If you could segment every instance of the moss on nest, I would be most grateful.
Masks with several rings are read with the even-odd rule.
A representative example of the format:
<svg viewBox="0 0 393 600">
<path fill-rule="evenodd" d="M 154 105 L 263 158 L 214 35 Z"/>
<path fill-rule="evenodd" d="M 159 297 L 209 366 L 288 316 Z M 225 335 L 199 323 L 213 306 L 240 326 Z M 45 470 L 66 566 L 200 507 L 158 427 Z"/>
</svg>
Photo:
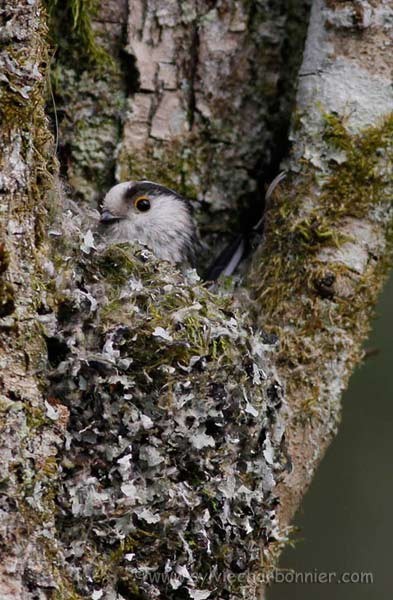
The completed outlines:
<svg viewBox="0 0 393 600">
<path fill-rule="evenodd" d="M 230 362 L 233 350 L 224 337 L 211 337 L 209 330 L 209 320 L 221 320 L 220 312 L 225 310 L 229 319 L 234 311 L 231 297 L 215 297 L 199 282 L 191 288 L 176 269 L 169 268 L 173 281 L 168 278 L 168 266 L 163 266 L 148 253 L 146 258 L 140 250 L 136 249 L 136 253 L 132 252 L 128 243 L 115 246 L 111 246 L 101 254 L 97 255 L 96 266 L 101 278 L 109 282 L 108 301 L 101 309 L 100 316 L 106 331 L 120 321 L 125 324 L 131 324 L 134 334 L 140 327 L 140 344 L 133 347 L 133 359 L 142 367 L 149 372 L 158 368 L 163 364 L 175 364 L 178 360 L 187 365 L 191 358 L 197 355 L 209 357 L 213 361 L 217 360 Z M 173 343 L 164 347 L 158 338 L 154 339 L 153 332 L 158 327 L 164 328 L 173 339 Z M 131 278 L 138 289 L 131 294 L 124 294 L 124 287 Z M 153 365 L 149 365 L 153 356 Z"/>
<path fill-rule="evenodd" d="M 265 389 L 271 384 L 281 389 L 268 368 L 265 345 L 259 333 L 252 330 L 247 311 L 235 307 L 231 296 L 215 296 L 201 284 L 193 270 L 183 273 L 139 246 L 120 244 L 82 254 L 72 276 L 74 287 L 70 288 L 68 274 L 64 281 L 59 308 L 61 343 L 68 345 L 69 351 L 51 373 L 51 394 L 70 408 L 70 450 L 64 458 L 67 468 L 61 500 L 67 524 L 61 535 L 72 556 L 75 528 L 85 536 L 84 557 L 71 559 L 84 591 L 91 590 L 86 571 L 94 558 L 94 582 L 106 591 L 116 580 L 127 593 L 148 598 L 154 585 L 167 599 L 177 597 L 164 571 L 170 563 L 176 576 L 175 565 L 186 565 L 193 577 L 205 576 L 213 598 L 222 596 L 213 582 L 208 583 L 212 571 L 232 574 L 233 563 L 246 557 L 246 569 L 255 567 L 262 534 L 271 540 L 275 535 L 273 484 L 275 476 L 282 472 L 284 461 L 279 451 L 268 464 L 264 457 L 266 437 L 281 436 L 280 402 L 273 406 Z M 222 521 L 237 543 L 223 543 L 214 524 Z M 223 577 L 223 586 L 236 595 L 239 582 Z M 210 549 L 208 554 L 199 532 L 205 530 Z M 157 581 L 153 583 L 145 574 L 157 571 Z M 233 516 L 229 522 L 223 512 L 226 505 Z M 229 475 L 237 484 L 226 490 Z M 252 519 L 255 535 L 246 527 Z M 192 559 L 186 557 L 185 547 L 192 551 Z M 247 466 L 247 470 L 236 466 L 238 461 Z M 103 511 L 112 517 L 102 520 Z M 182 594 L 189 583 L 182 582 Z M 86 460 L 81 458 L 87 447 Z M 85 474 L 81 479 L 81 464 Z M 187 495 L 187 507 L 182 494 Z"/>
</svg>

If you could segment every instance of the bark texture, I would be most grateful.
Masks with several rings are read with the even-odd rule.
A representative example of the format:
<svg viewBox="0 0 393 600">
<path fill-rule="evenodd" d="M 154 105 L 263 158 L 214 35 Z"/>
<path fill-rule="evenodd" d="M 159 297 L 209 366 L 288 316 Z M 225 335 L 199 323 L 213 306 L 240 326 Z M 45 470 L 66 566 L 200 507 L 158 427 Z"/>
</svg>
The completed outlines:
<svg viewBox="0 0 393 600">
<path fill-rule="evenodd" d="M 361 354 L 361 347 L 390 253 L 392 164 L 392 92 L 387 80 L 392 60 L 386 41 L 392 33 L 391 3 L 314 1 L 293 123 L 288 183 L 277 192 L 268 211 L 266 236 L 244 290 L 213 294 L 203 287 L 194 271 L 181 273 L 143 249 L 124 246 L 103 247 L 94 229 L 95 211 L 88 209 L 113 178 L 116 148 L 118 177 L 135 179 L 144 176 L 169 184 L 209 204 L 207 214 L 236 211 L 260 178 L 260 167 L 271 162 L 272 145 L 281 140 L 280 118 L 286 119 L 291 101 L 290 80 L 296 60 L 277 78 L 271 75 L 291 47 L 286 36 L 301 12 L 264 2 L 164 3 L 130 1 L 126 37 L 126 4 L 105 2 L 95 14 L 93 2 L 49 3 L 52 29 L 71 18 L 73 35 L 52 66 L 52 84 L 59 111 L 59 144 L 62 169 L 70 185 L 66 195 L 57 181 L 53 144 L 44 115 L 44 75 L 47 56 L 45 15 L 39 2 L 28 0 L 2 8 L 1 199 L 0 289 L 2 469 L 1 533 L 5 550 L 1 568 L 1 598 L 212 599 L 260 598 L 277 555 L 287 540 L 289 522 L 338 423 L 341 392 Z M 75 62 L 83 39 L 86 64 Z M 128 108 L 123 134 L 118 126 L 126 103 Z M 106 50 L 95 46 L 91 23 Z M 273 100 L 281 84 L 286 90 L 282 101 Z M 122 39 L 127 38 L 127 55 L 121 53 Z"/>
<path fill-rule="evenodd" d="M 133 88 L 135 75 L 132 59 L 124 51 L 127 22 L 127 0 L 108 0 L 104 2 L 73 0 L 62 2 L 47 0 L 46 4 L 49 14 L 50 34 L 53 47 L 50 74 L 53 98 L 48 98 L 48 110 L 57 126 L 56 136 L 62 176 L 67 183 L 69 191 L 78 202 L 96 206 L 102 199 L 103 192 L 113 185 L 116 151 L 121 136 L 121 125 L 128 91 Z"/>
<path fill-rule="evenodd" d="M 97 70 L 97 51 L 86 46 L 86 32 L 76 35 L 69 6 L 78 0 L 63 5 L 47 0 L 54 5 L 52 24 L 58 47 L 52 66 L 52 79 L 59 123 L 59 147 L 62 167 L 75 197 L 95 205 L 114 181 L 145 178 L 155 180 L 174 188 L 192 200 L 205 242 L 216 249 L 225 244 L 228 236 L 249 225 L 248 220 L 259 218 L 263 204 L 263 186 L 277 166 L 286 145 L 290 108 L 294 99 L 294 83 L 300 60 L 307 23 L 309 2 L 237 2 L 233 1 L 207 2 L 128 2 L 112 2 L 101 3 L 96 12 L 89 12 L 100 45 L 107 49 L 112 59 L 111 67 L 106 60 Z M 71 23 L 67 33 L 67 18 Z"/>
<path fill-rule="evenodd" d="M 118 156 L 117 179 L 159 179 L 194 200 L 204 239 L 219 247 L 227 242 L 227 235 L 245 225 L 245 208 L 253 205 L 257 215 L 262 210 L 263 196 L 258 186 L 269 177 L 267 171 L 277 158 L 277 145 L 282 150 L 280 137 L 288 126 L 288 107 L 293 101 L 294 79 L 301 55 L 301 49 L 307 21 L 307 2 L 297 3 L 297 13 L 288 2 L 239 2 L 231 0 L 209 2 L 172 0 L 164 5 L 155 1 L 129 0 L 127 50 L 135 59 L 135 67 L 139 74 L 138 88 L 128 101 L 128 109 Z M 293 23 L 303 15 L 303 22 Z"/>
<path fill-rule="evenodd" d="M 0 595 L 2 599 L 24 600 L 47 596 L 57 580 L 59 592 L 66 584 L 58 576 L 62 556 L 57 544 L 54 529 L 56 511 L 53 500 L 53 487 L 58 471 L 56 456 L 64 424 L 65 408 L 55 427 L 49 418 L 42 393 L 42 384 L 45 379 L 47 352 L 40 322 L 47 310 L 46 297 L 47 276 L 45 272 L 48 250 L 45 238 L 56 164 L 54 149 L 44 113 L 45 64 L 47 57 L 45 17 L 39 2 L 18 0 L 2 6 L 0 16 L 2 45 L 0 55 L 1 85 L 0 111 L 1 115 L 0 136 L 1 171 L 0 176 L 0 345 L 1 482 L 0 521 L 1 550 Z"/>
<path fill-rule="evenodd" d="M 356 3 L 316 0 L 313 5 L 304 59 L 299 75 L 297 103 L 292 133 L 293 150 L 288 165 L 288 184 L 276 197 L 268 214 L 267 234 L 261 252 L 261 263 L 255 262 L 251 280 L 262 315 L 260 323 L 278 333 L 282 342 L 276 362 L 281 377 L 286 383 L 287 400 L 292 414 L 286 432 L 289 454 L 292 458 L 293 470 L 279 486 L 281 524 L 289 523 L 319 461 L 336 430 L 339 418 L 341 394 L 354 367 L 362 357 L 362 344 L 369 329 L 370 317 L 391 257 L 391 232 L 393 93 L 391 85 L 392 57 L 387 39 L 391 39 L 393 7 L 390 2 Z"/>
</svg>

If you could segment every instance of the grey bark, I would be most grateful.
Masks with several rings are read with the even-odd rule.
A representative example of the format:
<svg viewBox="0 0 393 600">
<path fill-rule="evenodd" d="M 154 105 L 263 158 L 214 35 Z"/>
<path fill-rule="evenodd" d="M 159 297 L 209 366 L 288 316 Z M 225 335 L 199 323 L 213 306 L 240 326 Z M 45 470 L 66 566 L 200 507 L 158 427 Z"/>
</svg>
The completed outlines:
<svg viewBox="0 0 393 600">
<path fill-rule="evenodd" d="M 182 274 L 139 247 L 101 247 L 94 230 L 95 212 L 86 206 L 111 181 L 117 145 L 117 176 L 158 178 L 207 203 L 209 215 L 228 213 L 235 220 L 242 195 L 253 191 L 282 133 L 278 121 L 287 118 L 293 92 L 289 84 L 296 62 L 280 71 L 285 96 L 272 107 L 270 101 L 278 91 L 276 71 L 296 18 L 287 20 L 280 2 L 269 12 L 267 3 L 178 3 L 129 2 L 126 68 L 119 66 L 125 3 L 103 4 L 94 25 L 116 60 L 108 75 L 71 65 L 62 54 L 57 65 L 56 102 L 67 112 L 58 129 L 63 171 L 72 187 L 65 194 L 58 180 L 53 146 L 44 113 L 45 17 L 39 2 L 10 2 L 2 12 L 1 189 L 2 193 L 0 265 L 1 297 L 2 530 L 5 553 L 1 565 L 1 598 L 258 598 L 287 538 L 289 524 L 327 444 L 337 429 L 341 393 L 359 357 L 377 292 L 384 278 L 391 218 L 391 89 L 386 81 L 392 59 L 385 43 L 392 26 L 392 6 L 386 2 L 337 3 L 315 0 L 298 91 L 292 138 L 289 184 L 278 191 L 268 211 L 266 236 L 243 290 L 216 295 L 205 290 L 192 271 Z M 129 108 L 121 136 L 119 122 L 125 102 Z"/>
<path fill-rule="evenodd" d="M 339 422 L 341 395 L 356 364 L 362 356 L 362 343 L 368 332 L 376 298 L 390 265 L 391 244 L 392 145 L 391 141 L 393 96 L 391 84 L 392 58 L 386 42 L 391 33 L 392 2 L 339 3 L 316 0 L 313 4 L 304 58 L 299 75 L 292 154 L 288 163 L 290 184 L 283 198 L 277 198 L 270 217 L 272 226 L 265 239 L 265 246 L 273 264 L 277 253 L 274 229 L 278 226 L 277 217 L 284 205 L 291 210 L 291 225 L 282 225 L 281 237 L 293 236 L 286 248 L 281 242 L 281 250 L 288 259 L 280 268 L 272 270 L 255 262 L 254 282 L 263 310 L 262 324 L 272 321 L 286 341 L 280 360 L 287 383 L 295 373 L 296 381 L 288 396 L 292 414 L 287 431 L 288 450 L 293 459 L 293 470 L 279 486 L 281 523 L 289 523 Z M 296 267 L 293 253 L 304 251 L 303 242 L 311 247 Z M 273 288 L 278 277 L 288 287 L 283 296 Z"/>
<path fill-rule="evenodd" d="M 18 599 L 45 597 L 45 590 L 51 590 L 58 577 L 62 554 L 56 541 L 55 524 L 56 509 L 53 500 L 53 485 L 57 475 L 57 451 L 63 444 L 65 407 L 55 424 L 45 417 L 46 409 L 42 388 L 46 367 L 46 349 L 39 315 L 45 312 L 47 278 L 45 272 L 49 252 L 46 235 L 56 165 L 52 140 L 44 110 L 43 92 L 45 77 L 42 67 L 47 57 L 45 15 L 39 2 L 21 2 L 17 0 L 2 7 L 0 15 L 2 45 L 0 55 L 1 87 L 0 111 L 1 115 L 0 139 L 1 157 L 0 191 L 0 327 L 1 495 L 0 520 L 1 554 L 0 597 Z"/>
</svg>

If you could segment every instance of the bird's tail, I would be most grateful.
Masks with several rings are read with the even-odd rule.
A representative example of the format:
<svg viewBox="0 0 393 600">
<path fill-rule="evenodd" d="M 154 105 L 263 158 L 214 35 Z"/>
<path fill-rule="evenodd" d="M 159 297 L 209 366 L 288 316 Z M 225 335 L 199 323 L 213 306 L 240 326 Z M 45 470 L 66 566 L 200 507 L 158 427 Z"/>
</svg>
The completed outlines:
<svg viewBox="0 0 393 600">
<path fill-rule="evenodd" d="M 206 271 L 204 278 L 207 281 L 215 281 L 223 276 L 231 276 L 234 272 L 243 258 L 248 254 L 250 247 L 250 239 L 254 233 L 263 233 L 264 217 L 264 213 L 261 218 L 248 234 L 238 234 L 213 261 Z M 280 183 L 286 176 L 286 172 L 282 171 L 271 182 L 265 194 L 265 205 L 268 204 L 275 190 Z"/>
</svg>

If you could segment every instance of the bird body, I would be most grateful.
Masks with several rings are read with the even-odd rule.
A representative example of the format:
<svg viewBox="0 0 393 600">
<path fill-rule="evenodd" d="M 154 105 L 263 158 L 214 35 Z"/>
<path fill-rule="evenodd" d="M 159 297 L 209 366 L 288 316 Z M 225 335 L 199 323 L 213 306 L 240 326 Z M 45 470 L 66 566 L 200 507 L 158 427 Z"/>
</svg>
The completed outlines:
<svg viewBox="0 0 393 600">
<path fill-rule="evenodd" d="M 171 189 L 149 181 L 131 181 L 118 184 L 111 188 L 104 198 L 100 222 L 104 226 L 112 242 L 138 242 L 146 246 L 159 258 L 174 263 L 193 264 L 198 244 L 196 229 L 193 221 L 191 206 L 188 201 Z"/>
<path fill-rule="evenodd" d="M 104 198 L 100 220 L 111 242 L 118 243 L 136 241 L 146 246 L 160 259 L 187 266 L 195 266 L 195 259 L 200 246 L 192 214 L 191 203 L 175 191 L 150 181 L 144 180 L 123 182 L 112 187 Z M 214 281 L 223 276 L 231 276 L 248 253 L 250 246 L 250 239 L 257 234 L 262 235 L 264 220 L 264 214 L 259 221 L 247 234 L 238 234 L 210 265 L 204 277 L 207 281 Z M 265 195 L 265 203 L 269 202 L 275 190 L 286 175 L 283 171 L 272 181 Z"/>
</svg>

